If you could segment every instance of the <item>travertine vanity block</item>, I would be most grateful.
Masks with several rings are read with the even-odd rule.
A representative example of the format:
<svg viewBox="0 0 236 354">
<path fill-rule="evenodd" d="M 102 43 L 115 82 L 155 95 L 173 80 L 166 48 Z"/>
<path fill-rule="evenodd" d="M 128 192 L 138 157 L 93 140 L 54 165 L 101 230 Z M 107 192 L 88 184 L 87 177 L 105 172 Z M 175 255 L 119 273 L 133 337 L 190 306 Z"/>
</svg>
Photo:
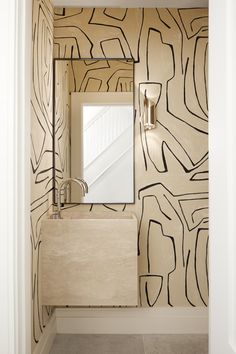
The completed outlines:
<svg viewBox="0 0 236 354">
<path fill-rule="evenodd" d="M 40 254 L 41 270 L 41 281 L 42 301 L 43 305 L 66 306 L 137 306 L 137 220 L 133 214 L 123 213 L 106 214 L 102 213 L 80 213 L 80 218 L 75 214 L 64 214 L 64 218 L 55 220 L 51 219 L 42 222 L 41 231 L 41 238 L 42 242 Z"/>
</svg>

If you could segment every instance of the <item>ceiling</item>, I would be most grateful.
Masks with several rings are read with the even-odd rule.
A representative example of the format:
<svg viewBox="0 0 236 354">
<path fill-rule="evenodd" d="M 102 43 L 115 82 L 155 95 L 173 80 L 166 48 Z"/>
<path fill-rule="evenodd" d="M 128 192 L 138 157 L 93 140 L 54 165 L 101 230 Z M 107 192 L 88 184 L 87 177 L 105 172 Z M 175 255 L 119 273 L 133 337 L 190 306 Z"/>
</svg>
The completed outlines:
<svg viewBox="0 0 236 354">
<path fill-rule="evenodd" d="M 52 0 L 54 6 L 63 7 L 107 7 L 111 8 L 112 7 L 123 7 L 127 8 L 138 7 L 147 7 L 145 8 L 156 7 L 160 8 L 162 7 L 169 8 L 173 7 L 174 8 L 181 8 L 204 7 L 208 7 L 208 0 Z"/>
</svg>

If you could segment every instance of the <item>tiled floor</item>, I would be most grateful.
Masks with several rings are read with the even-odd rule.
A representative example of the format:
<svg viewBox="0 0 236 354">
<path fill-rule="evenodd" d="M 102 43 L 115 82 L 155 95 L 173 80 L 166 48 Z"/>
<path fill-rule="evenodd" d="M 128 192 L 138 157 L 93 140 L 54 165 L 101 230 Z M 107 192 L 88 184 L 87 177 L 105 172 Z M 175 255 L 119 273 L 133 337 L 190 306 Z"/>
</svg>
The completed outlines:
<svg viewBox="0 0 236 354">
<path fill-rule="evenodd" d="M 208 339 L 207 335 L 78 335 L 59 334 L 56 337 L 52 348 L 50 354 L 208 354 Z"/>
</svg>

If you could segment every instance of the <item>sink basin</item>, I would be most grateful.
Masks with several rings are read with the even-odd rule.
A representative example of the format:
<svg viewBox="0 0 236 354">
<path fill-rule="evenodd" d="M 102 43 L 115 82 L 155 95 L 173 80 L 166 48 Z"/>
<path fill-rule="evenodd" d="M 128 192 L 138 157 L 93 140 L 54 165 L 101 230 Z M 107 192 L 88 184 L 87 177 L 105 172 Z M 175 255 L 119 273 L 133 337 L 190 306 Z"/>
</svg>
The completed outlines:
<svg viewBox="0 0 236 354">
<path fill-rule="evenodd" d="M 43 305 L 64 306 L 68 305 L 73 306 L 137 306 L 138 296 L 137 257 L 137 219 L 133 213 L 119 212 L 79 212 L 71 211 L 62 211 L 62 219 L 49 219 L 42 221 L 41 230 L 41 250 L 40 254 L 42 301 Z"/>
</svg>

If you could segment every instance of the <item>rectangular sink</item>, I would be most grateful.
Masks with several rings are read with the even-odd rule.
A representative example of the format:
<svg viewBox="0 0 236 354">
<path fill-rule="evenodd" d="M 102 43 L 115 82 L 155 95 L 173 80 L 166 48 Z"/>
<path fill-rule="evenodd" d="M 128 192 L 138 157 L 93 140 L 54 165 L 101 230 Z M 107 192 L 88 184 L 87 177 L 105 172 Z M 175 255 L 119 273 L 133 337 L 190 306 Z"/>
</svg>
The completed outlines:
<svg viewBox="0 0 236 354">
<path fill-rule="evenodd" d="M 137 306 L 138 302 L 137 251 L 137 220 L 134 214 L 123 212 L 86 212 L 62 211 L 62 219 L 49 219 L 42 221 L 41 230 L 41 245 L 40 250 L 42 301 L 43 305 L 64 306 Z"/>
</svg>

